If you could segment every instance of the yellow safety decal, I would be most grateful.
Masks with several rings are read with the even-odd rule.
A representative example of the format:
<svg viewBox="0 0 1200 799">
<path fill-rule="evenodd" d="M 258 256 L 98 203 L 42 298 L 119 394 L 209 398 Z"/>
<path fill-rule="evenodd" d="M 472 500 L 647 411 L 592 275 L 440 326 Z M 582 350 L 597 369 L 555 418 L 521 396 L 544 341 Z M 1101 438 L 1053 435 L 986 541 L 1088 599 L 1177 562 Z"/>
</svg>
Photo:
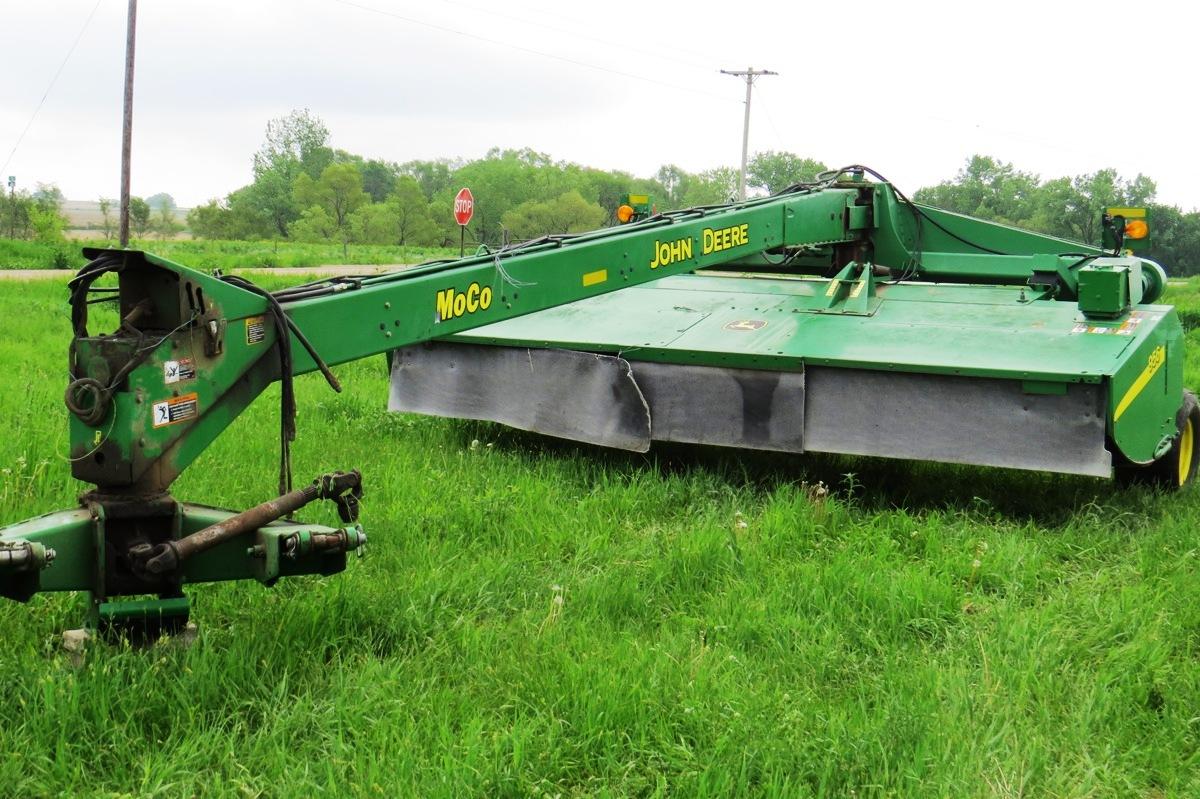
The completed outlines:
<svg viewBox="0 0 1200 799">
<path fill-rule="evenodd" d="M 1143 219 L 1147 217 L 1147 212 L 1146 208 L 1110 207 L 1106 209 L 1109 216 L 1121 216 L 1127 219 Z"/>
<path fill-rule="evenodd" d="M 599 270 L 583 274 L 582 279 L 582 286 L 588 287 L 602 283 L 607 280 L 607 269 Z"/>
<path fill-rule="evenodd" d="M 245 329 L 246 345 L 252 345 L 262 343 L 266 338 L 266 322 L 264 315 L 245 318 Z"/>
<path fill-rule="evenodd" d="M 849 299 L 854 299 L 858 297 L 861 293 L 865 285 L 865 280 L 861 280 L 856 282 L 851 291 L 849 295 Z"/>
<path fill-rule="evenodd" d="M 833 297 L 840 284 L 838 280 L 834 279 L 829 282 L 825 295 L 827 297 Z"/>
<path fill-rule="evenodd" d="M 1126 392 L 1118 404 L 1113 417 L 1114 422 L 1119 419 L 1155 375 L 1165 362 L 1166 356 L 1165 345 L 1159 345 L 1150 354 L 1145 368 Z"/>
</svg>

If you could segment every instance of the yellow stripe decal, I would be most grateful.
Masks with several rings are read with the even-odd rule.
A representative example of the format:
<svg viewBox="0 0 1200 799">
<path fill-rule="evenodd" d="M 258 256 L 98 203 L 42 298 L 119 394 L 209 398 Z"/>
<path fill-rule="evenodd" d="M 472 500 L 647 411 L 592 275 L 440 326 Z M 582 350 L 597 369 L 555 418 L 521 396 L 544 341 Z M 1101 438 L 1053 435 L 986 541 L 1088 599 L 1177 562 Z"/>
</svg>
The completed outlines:
<svg viewBox="0 0 1200 799">
<path fill-rule="evenodd" d="M 1146 219 L 1147 213 L 1145 208 L 1111 207 L 1107 209 L 1108 214 L 1112 216 L 1122 216 L 1128 219 Z"/>
<path fill-rule="evenodd" d="M 602 269 L 588 273 L 585 273 L 582 277 L 582 285 L 585 287 L 596 285 L 607 281 L 607 269 Z"/>
<path fill-rule="evenodd" d="M 1159 345 L 1150 354 L 1147 365 L 1121 399 L 1114 413 L 1114 422 L 1119 419 L 1155 375 L 1165 362 L 1165 345 Z"/>
</svg>

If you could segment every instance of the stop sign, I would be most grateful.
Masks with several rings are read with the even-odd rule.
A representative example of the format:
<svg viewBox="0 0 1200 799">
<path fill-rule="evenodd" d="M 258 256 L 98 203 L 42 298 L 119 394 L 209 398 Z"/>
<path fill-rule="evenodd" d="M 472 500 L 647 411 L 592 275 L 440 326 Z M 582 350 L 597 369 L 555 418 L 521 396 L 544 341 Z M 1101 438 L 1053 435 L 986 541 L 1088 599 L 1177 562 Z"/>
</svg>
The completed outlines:
<svg viewBox="0 0 1200 799">
<path fill-rule="evenodd" d="M 474 199 L 470 190 L 464 187 L 456 195 L 453 209 L 456 222 L 461 226 L 466 226 L 470 221 L 473 215 L 474 205 Z"/>
</svg>

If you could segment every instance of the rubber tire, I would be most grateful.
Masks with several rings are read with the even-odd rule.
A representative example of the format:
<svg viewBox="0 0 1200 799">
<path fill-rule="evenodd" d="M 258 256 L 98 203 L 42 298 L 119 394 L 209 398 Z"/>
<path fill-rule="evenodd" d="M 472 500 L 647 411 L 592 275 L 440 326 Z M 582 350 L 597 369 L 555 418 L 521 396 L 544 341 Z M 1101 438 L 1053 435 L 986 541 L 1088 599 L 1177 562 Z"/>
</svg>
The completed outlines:
<svg viewBox="0 0 1200 799">
<path fill-rule="evenodd" d="M 1149 465 L 1126 465 L 1118 467 L 1117 476 L 1122 483 L 1135 483 L 1150 484 L 1165 490 L 1179 490 L 1193 481 L 1200 466 L 1200 404 L 1193 392 L 1185 390 L 1183 402 L 1176 415 L 1177 434 L 1168 452 Z"/>
</svg>

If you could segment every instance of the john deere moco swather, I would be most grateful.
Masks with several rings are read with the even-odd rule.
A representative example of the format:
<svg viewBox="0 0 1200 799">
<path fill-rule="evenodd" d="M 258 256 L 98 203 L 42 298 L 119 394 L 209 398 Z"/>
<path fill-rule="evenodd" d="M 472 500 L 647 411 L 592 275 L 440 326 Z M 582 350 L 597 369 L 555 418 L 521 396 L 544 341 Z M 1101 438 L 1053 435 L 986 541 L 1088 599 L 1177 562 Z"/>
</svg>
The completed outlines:
<svg viewBox="0 0 1200 799">
<path fill-rule="evenodd" d="M 86 590 L 91 594 L 92 622 L 176 623 L 187 616 L 187 583 L 254 578 L 268 585 L 287 575 L 337 572 L 366 538 L 357 518 L 358 472 L 329 474 L 296 491 L 290 486 L 291 376 L 319 370 L 338 388 L 329 365 L 392 352 L 392 409 L 489 420 L 558 436 L 640 451 L 661 440 L 794 452 L 816 451 L 985 465 L 1108 477 L 1123 469 L 1179 487 L 1196 473 L 1198 409 L 1182 383 L 1183 335 L 1173 307 L 1154 304 L 1167 284 L 1162 268 L 1126 249 L 1146 231 L 1133 209 L 1107 216 L 1105 246 L 1097 248 L 923 207 L 853 166 L 767 198 L 646 216 L 627 225 L 580 235 L 547 237 L 479 256 L 370 277 L 335 278 L 269 294 L 235 278 L 216 278 L 139 251 L 87 250 L 92 261 L 71 282 L 71 382 L 66 388 L 73 475 L 94 485 L 76 507 L 0 529 L 0 594 L 23 602 L 39 591 Z M 266 386 L 283 380 L 281 497 L 239 514 L 177 501 L 170 485 Z M 117 276 L 120 327 L 109 335 L 89 331 L 87 312 L 98 277 Z M 337 502 L 345 526 L 328 528 L 280 519 L 318 497 Z"/>
</svg>

